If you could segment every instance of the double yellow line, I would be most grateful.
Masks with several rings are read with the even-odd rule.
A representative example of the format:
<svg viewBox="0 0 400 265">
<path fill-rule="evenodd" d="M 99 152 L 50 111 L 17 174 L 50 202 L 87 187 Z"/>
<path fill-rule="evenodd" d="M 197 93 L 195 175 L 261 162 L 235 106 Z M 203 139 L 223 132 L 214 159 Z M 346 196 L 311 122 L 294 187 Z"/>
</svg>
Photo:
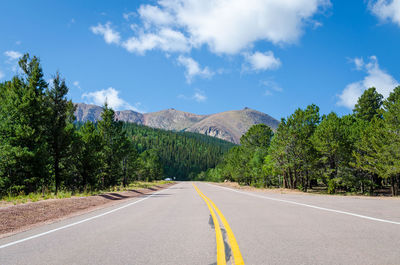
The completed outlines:
<svg viewBox="0 0 400 265">
<path fill-rule="evenodd" d="M 235 237 L 226 219 L 222 213 L 214 203 L 214 202 L 202 193 L 194 183 L 193 185 L 197 192 L 203 199 L 207 205 L 209 210 L 212 217 L 215 228 L 216 235 L 217 251 L 217 265 L 226 265 L 225 251 L 223 237 L 222 238 L 221 228 L 217 217 L 214 211 L 214 208 L 217 213 L 226 231 L 234 260 L 234 265 L 245 265 L 238 245 Z"/>
</svg>

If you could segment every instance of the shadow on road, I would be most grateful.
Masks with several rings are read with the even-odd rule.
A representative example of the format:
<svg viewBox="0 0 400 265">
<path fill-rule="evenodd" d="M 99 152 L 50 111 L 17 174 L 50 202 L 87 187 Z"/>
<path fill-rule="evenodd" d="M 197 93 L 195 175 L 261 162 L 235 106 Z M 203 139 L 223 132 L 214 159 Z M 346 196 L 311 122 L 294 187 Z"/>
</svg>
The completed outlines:
<svg viewBox="0 0 400 265">
<path fill-rule="evenodd" d="M 221 227 L 221 232 L 223 237 L 225 252 L 225 259 L 227 262 L 230 261 L 231 257 L 231 250 L 230 246 L 227 241 L 227 236 L 226 231 L 225 229 Z M 213 231 L 215 228 L 213 220 L 211 215 L 210 214 L 209 220 L 209 224 Z M 217 263 L 212 263 L 215 264 Z"/>
</svg>

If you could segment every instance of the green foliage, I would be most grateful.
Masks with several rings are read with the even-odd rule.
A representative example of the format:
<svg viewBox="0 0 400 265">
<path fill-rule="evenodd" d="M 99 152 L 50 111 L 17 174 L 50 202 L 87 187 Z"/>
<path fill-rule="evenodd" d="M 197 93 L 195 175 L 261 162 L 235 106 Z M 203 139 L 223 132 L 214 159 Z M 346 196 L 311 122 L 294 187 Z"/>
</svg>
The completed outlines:
<svg viewBox="0 0 400 265">
<path fill-rule="evenodd" d="M 197 177 L 198 180 L 217 181 L 230 180 L 249 185 L 267 186 L 267 182 L 263 173 L 262 167 L 265 155 L 267 155 L 268 150 L 273 134 L 272 130 L 267 126 L 263 124 L 259 124 L 251 127 L 246 134 L 243 135 L 240 140 L 243 145 L 234 147 L 225 155 L 223 160 L 220 165 L 213 169 L 210 169 L 205 172 L 200 173 Z"/>
<path fill-rule="evenodd" d="M 48 111 L 46 126 L 48 150 L 50 155 L 50 161 L 51 167 L 50 176 L 54 175 L 55 191 L 57 193 L 63 178 L 67 177 L 71 162 L 71 146 L 73 141 L 73 137 L 75 132 L 75 128 L 73 123 L 74 119 L 74 106 L 72 102 L 66 98 L 68 92 L 68 88 L 65 83 L 65 80 L 61 80 L 59 73 L 53 78 L 53 83 L 51 88 L 46 90 L 44 103 Z M 43 178 L 43 188 L 48 187 L 51 181 L 48 179 Z"/>
<path fill-rule="evenodd" d="M 157 153 L 160 164 L 162 167 L 163 176 L 173 178 L 180 180 L 190 180 L 195 178 L 198 173 L 214 167 L 221 161 L 221 157 L 231 148 L 236 145 L 231 143 L 215 138 L 199 134 L 186 132 L 176 132 L 157 129 L 130 123 L 125 123 L 124 128 L 129 138 L 131 138 L 135 149 L 140 154 L 149 150 L 153 150 Z"/>
<path fill-rule="evenodd" d="M 23 200 L 38 200 L 37 196 L 31 195 L 40 192 L 44 198 L 53 192 L 66 197 L 71 191 L 94 192 L 117 186 L 129 187 L 130 183 L 138 180 L 155 181 L 167 176 L 183 180 L 192 179 L 200 172 L 216 166 L 223 154 L 235 145 L 224 141 L 199 134 L 180 132 L 169 132 L 121 122 L 116 120 L 114 111 L 105 104 L 100 121 L 96 124 L 89 122 L 82 124 L 75 123 L 74 112 L 75 108 L 71 101 L 67 99 L 68 89 L 64 81 L 57 72 L 50 85 L 44 81 L 42 69 L 38 58 L 25 54 L 19 62 L 23 74 L 0 84 L 0 196 L 31 196 L 31 198 L 23 197 Z"/>
<path fill-rule="evenodd" d="M 309 105 L 305 110 L 297 109 L 294 114 L 288 117 L 287 120 L 283 119 L 279 126 L 271 144 L 270 152 L 271 158 L 274 163 L 276 173 L 283 177 L 283 181 L 282 185 L 287 188 L 296 189 L 300 184 L 305 191 L 317 173 L 313 170 L 318 161 L 318 154 L 312 142 L 311 138 L 315 131 L 320 120 L 319 109 L 316 105 Z"/>
<path fill-rule="evenodd" d="M 374 87 L 372 87 L 366 90 L 365 90 L 358 100 L 357 104 L 356 104 L 354 109 L 353 112 L 356 118 L 361 119 L 367 121 L 371 121 L 374 117 L 378 117 L 379 115 L 379 111 L 382 106 L 382 104 L 383 96 L 378 93 Z"/>
<path fill-rule="evenodd" d="M 48 163 L 49 156 L 46 136 L 46 119 L 49 115 L 44 103 L 45 99 L 44 92 L 48 85 L 44 80 L 42 68 L 40 66 L 39 59 L 35 57 L 32 58 L 27 54 L 20 59 L 19 64 L 23 72 L 21 76 L 16 76 L 11 80 L 1 85 L 0 110 L 0 158 L 1 190 L 16 193 L 22 192 L 27 193 L 34 191 L 40 186 L 42 178 L 47 179 L 49 173 L 46 167 Z"/>
<path fill-rule="evenodd" d="M 311 105 L 304 109 L 297 109 L 292 115 L 282 120 L 274 134 L 265 130 L 265 126 L 259 125 L 253 126 L 241 139 L 241 146 L 234 147 L 225 155 L 223 161 L 214 168 L 201 173 L 196 177 L 200 180 L 219 181 L 227 180 L 236 181 L 240 184 L 252 185 L 258 187 L 281 187 L 306 191 L 316 185 L 324 185 L 328 193 L 335 193 L 339 190 L 347 193 L 359 192 L 364 193 L 368 190 L 371 195 L 378 188 L 386 187 L 389 183 L 393 194 L 397 196 L 400 184 L 400 87 L 396 87 L 386 100 L 382 101 L 383 97 L 373 88 L 367 89 L 359 99 L 353 114 L 340 117 L 334 112 L 320 118 L 318 106 Z"/>
</svg>

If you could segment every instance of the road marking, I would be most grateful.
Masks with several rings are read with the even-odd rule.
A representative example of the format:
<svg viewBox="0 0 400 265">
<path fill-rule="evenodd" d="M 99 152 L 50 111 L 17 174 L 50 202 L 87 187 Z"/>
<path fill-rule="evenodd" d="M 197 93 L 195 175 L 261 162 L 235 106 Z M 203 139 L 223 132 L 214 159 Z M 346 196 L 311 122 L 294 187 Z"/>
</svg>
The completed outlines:
<svg viewBox="0 0 400 265">
<path fill-rule="evenodd" d="M 241 254 L 238 244 L 231 228 L 229 224 L 224 216 L 217 206 L 214 203 L 211 199 L 206 196 L 200 191 L 204 196 L 211 204 L 216 211 L 220 218 L 226 230 L 234 259 L 234 264 L 237 265 L 244 265 L 244 261 Z"/>
<path fill-rule="evenodd" d="M 400 225 L 400 222 L 393 221 L 367 216 L 349 212 L 338 210 L 327 208 L 312 205 L 286 200 L 280 199 L 264 196 L 259 195 L 241 191 L 225 187 L 217 186 L 219 185 L 208 184 L 208 185 L 228 190 L 246 195 L 264 199 L 281 202 L 297 205 L 316 209 L 326 211 L 347 215 L 369 220 L 387 223 L 398 225 Z"/>
<path fill-rule="evenodd" d="M 205 201 L 210 212 L 213 220 L 216 234 L 217 255 L 217 265 L 226 265 L 225 252 L 223 239 L 218 219 L 217 218 L 214 211 L 211 206 L 207 199 L 196 186 L 196 185 L 192 183 L 192 184 L 201 198 Z"/>
<path fill-rule="evenodd" d="M 25 238 L 5 244 L 0 246 L 0 249 L 4 248 L 24 242 L 33 239 L 47 235 L 54 232 L 74 226 L 94 219 L 104 216 L 117 211 L 133 205 L 143 201 L 160 193 L 168 190 L 170 187 L 169 188 L 161 190 L 151 194 L 150 196 L 146 197 L 134 202 L 125 205 L 109 211 L 89 218 L 72 223 L 61 227 L 50 230 L 49 231 L 38 234 Z"/>
</svg>

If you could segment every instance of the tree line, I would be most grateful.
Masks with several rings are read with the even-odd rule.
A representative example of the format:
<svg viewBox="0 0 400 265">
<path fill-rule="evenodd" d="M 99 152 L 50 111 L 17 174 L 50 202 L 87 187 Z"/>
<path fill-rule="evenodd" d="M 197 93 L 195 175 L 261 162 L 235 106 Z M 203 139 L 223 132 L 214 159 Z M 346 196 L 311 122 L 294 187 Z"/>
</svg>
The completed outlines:
<svg viewBox="0 0 400 265">
<path fill-rule="evenodd" d="M 127 185 L 133 181 L 140 180 L 149 181 L 162 179 L 167 176 L 185 179 L 216 165 L 222 156 L 233 144 L 209 137 L 186 133 L 170 132 L 122 122 L 116 120 L 114 111 L 105 104 L 99 121 L 95 123 L 89 121 L 85 123 L 77 123 L 74 116 L 75 106 L 67 97 L 68 88 L 64 79 L 57 72 L 49 85 L 45 80 L 39 58 L 25 54 L 19 61 L 20 73 L 11 79 L 0 84 L 0 196 L 36 192 L 46 193 L 51 192 L 57 193 L 60 189 L 74 191 L 87 191 L 100 190 L 119 185 Z"/>
<path fill-rule="evenodd" d="M 242 184 L 264 187 L 282 187 L 292 189 L 300 189 L 304 191 L 315 186 L 324 186 L 330 194 L 338 191 L 366 193 L 374 194 L 376 190 L 390 186 L 392 196 L 397 196 L 400 184 L 400 86 L 394 89 L 386 99 L 373 88 L 366 89 L 360 97 L 351 114 L 340 117 L 334 112 L 320 116 L 318 105 L 310 105 L 303 109 L 299 108 L 287 118 L 282 120 L 275 132 L 265 125 L 261 124 L 251 127 L 247 133 L 240 139 L 241 145 L 233 148 L 224 156 L 223 161 L 214 168 L 202 172 L 197 176 L 197 180 L 205 180 L 218 181 L 229 180 L 238 182 Z"/>
<path fill-rule="evenodd" d="M 124 128 L 131 139 L 136 150 L 143 156 L 148 156 L 152 153 L 158 155 L 165 177 L 174 178 L 178 180 L 193 180 L 199 172 L 215 167 L 221 160 L 224 154 L 232 148 L 234 144 L 220 139 L 196 133 L 167 131 L 162 129 L 150 128 L 145 126 L 132 123 L 125 123 Z"/>
</svg>

